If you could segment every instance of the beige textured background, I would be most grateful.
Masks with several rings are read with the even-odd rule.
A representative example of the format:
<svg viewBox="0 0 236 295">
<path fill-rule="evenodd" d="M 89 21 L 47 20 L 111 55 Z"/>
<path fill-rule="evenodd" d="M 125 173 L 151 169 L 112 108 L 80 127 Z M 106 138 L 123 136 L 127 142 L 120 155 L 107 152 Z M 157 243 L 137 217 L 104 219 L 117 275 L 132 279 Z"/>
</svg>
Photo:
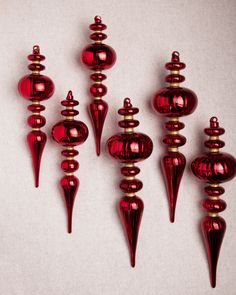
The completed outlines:
<svg viewBox="0 0 236 295">
<path fill-rule="evenodd" d="M 122 294 L 137 295 L 209 295 L 236 295 L 236 247 L 236 184 L 232 181 L 224 185 L 226 192 L 223 196 L 229 206 L 223 214 L 228 226 L 219 261 L 217 289 L 210 289 L 207 263 L 198 225 L 203 212 L 198 204 L 204 194 L 199 181 L 192 176 L 188 165 L 183 178 L 177 206 L 176 223 L 170 225 L 165 190 L 158 163 L 164 149 L 159 140 L 164 132 L 162 127 L 163 121 L 151 108 L 150 102 L 153 95 L 164 83 L 164 63 L 169 61 L 172 50 L 178 50 L 187 66 L 183 73 L 187 79 L 183 85 L 192 89 L 197 93 L 199 100 L 198 108 L 193 115 L 183 118 L 186 127 L 182 132 L 189 140 L 181 150 L 186 156 L 188 163 L 203 150 L 203 128 L 207 126 L 210 116 L 217 115 L 226 132 L 222 138 L 227 142 L 224 150 L 234 154 L 236 143 L 235 113 L 236 103 L 236 1 L 169 1 L 133 1 L 105 1 L 53 0 L 49 1 L 0 0 L 0 94 L 1 100 L 0 191 L 0 295 L 118 295 Z M 82 48 L 89 43 L 89 25 L 96 14 L 100 14 L 107 25 L 107 42 L 116 50 L 118 58 L 116 65 L 106 73 L 108 78 L 105 82 L 109 90 L 106 99 L 110 108 L 103 135 L 104 141 L 118 130 L 118 120 L 117 109 L 121 106 L 123 97 L 130 96 L 141 111 L 137 117 L 140 121 L 139 131 L 145 132 L 153 139 L 155 146 L 151 157 L 139 165 L 142 171 L 140 177 L 145 186 L 138 195 L 144 200 L 145 209 L 141 227 L 137 252 L 137 264 L 135 269 L 130 269 L 127 245 L 114 207 L 121 194 L 117 184 L 120 178 L 118 163 L 114 161 L 103 151 L 99 159 L 95 156 L 94 143 L 91 124 L 85 109 L 91 98 L 88 93 L 89 73 L 77 60 Z M 91 136 L 79 149 L 80 168 L 77 174 L 81 182 L 74 209 L 74 232 L 69 236 L 66 232 L 65 210 L 58 186 L 58 181 L 62 174 L 59 168 L 61 148 L 49 138 L 43 155 L 40 188 L 34 189 L 30 158 L 24 139 L 28 129 L 25 122 L 28 115 L 27 104 L 17 93 L 16 86 L 20 77 L 27 73 L 27 56 L 34 44 L 39 44 L 46 57 L 44 73 L 54 80 L 56 87 L 55 96 L 45 103 L 47 123 L 45 130 L 49 135 L 52 125 L 60 119 L 60 102 L 70 88 L 80 100 L 80 119 L 87 123 Z"/>
</svg>

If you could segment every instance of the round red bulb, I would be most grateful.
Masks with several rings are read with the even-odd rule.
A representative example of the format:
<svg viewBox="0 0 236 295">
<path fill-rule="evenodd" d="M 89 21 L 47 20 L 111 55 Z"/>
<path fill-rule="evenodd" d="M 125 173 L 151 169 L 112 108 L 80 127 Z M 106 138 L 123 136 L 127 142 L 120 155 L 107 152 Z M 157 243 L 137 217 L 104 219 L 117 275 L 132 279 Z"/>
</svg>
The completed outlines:
<svg viewBox="0 0 236 295">
<path fill-rule="evenodd" d="M 52 96 L 54 92 L 54 84 L 52 80 L 48 77 L 44 75 L 37 75 L 31 74 L 26 76 L 25 76 L 19 81 L 18 86 L 18 90 L 21 96 L 22 96 L 27 99 L 32 100 L 38 100 L 40 101 L 49 99 Z"/>
<path fill-rule="evenodd" d="M 192 163 L 191 167 L 194 174 L 196 176 L 200 179 L 207 182 L 211 182 L 215 183 L 224 182 L 231 180 L 236 174 L 236 159 L 232 156 L 226 153 L 207 153 L 207 154 L 200 155 L 202 156 L 196 158 Z"/>
<path fill-rule="evenodd" d="M 177 88 L 173 88 L 170 87 L 166 88 L 162 88 L 155 96 L 153 100 L 153 105 L 156 111 L 160 113 L 162 115 L 169 117 L 179 117 L 187 115 L 193 113 L 197 106 L 197 97 L 195 93 L 191 90 L 186 88 L 179 87 Z"/>
<path fill-rule="evenodd" d="M 152 141 L 147 135 L 140 133 L 135 133 L 129 134 L 121 133 L 111 137 L 108 141 L 107 144 L 110 155 L 121 162 L 125 163 L 132 162 L 138 162 L 143 160 L 147 158 L 151 155 L 153 149 L 153 145 Z"/>
<path fill-rule="evenodd" d="M 116 60 L 116 54 L 113 48 L 107 45 L 103 44 L 91 44 L 84 48 L 82 52 L 82 62 L 91 69 L 96 70 L 103 70 L 111 68 L 114 64 Z"/>
<path fill-rule="evenodd" d="M 87 126 L 82 122 L 73 120 L 75 121 L 61 121 L 55 125 L 52 129 L 52 136 L 55 141 L 65 146 L 73 146 L 81 144 L 87 139 L 88 135 L 88 130 Z"/>
</svg>

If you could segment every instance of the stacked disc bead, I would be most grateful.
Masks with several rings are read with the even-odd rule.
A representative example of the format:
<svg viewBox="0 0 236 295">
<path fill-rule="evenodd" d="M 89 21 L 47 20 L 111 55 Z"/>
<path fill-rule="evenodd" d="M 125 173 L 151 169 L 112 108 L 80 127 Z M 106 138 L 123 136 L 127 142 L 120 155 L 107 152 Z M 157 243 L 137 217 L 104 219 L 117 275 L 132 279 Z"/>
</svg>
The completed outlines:
<svg viewBox="0 0 236 295">
<path fill-rule="evenodd" d="M 38 187 L 39 185 L 39 178 L 40 164 L 43 151 L 47 138 L 46 134 L 40 130 L 46 123 L 46 118 L 39 113 L 45 110 L 44 106 L 39 103 L 42 101 L 48 99 L 53 95 L 54 91 L 54 85 L 52 80 L 48 77 L 39 73 L 46 68 L 40 62 L 46 58 L 40 53 L 40 49 L 38 45 L 33 46 L 33 52 L 27 57 L 32 63 L 27 67 L 33 72 L 29 75 L 25 76 L 19 81 L 18 86 L 19 93 L 25 98 L 32 101 L 32 104 L 28 106 L 28 110 L 32 112 L 32 115 L 28 119 L 28 125 L 32 127 L 32 131 L 27 135 L 27 140 L 31 153 L 33 163 L 35 179 L 35 186 Z"/>
<path fill-rule="evenodd" d="M 82 53 L 82 62 L 90 69 L 94 71 L 94 72 L 90 77 L 93 82 L 90 88 L 90 92 L 94 99 L 94 101 L 90 104 L 89 109 L 94 128 L 96 145 L 96 151 L 98 156 L 100 153 L 100 144 L 102 132 L 103 127 L 106 116 L 108 109 L 108 104 L 102 99 L 107 93 L 107 87 L 102 83 L 106 79 L 106 75 L 102 73 L 102 71 L 111 68 L 114 64 L 116 60 L 116 53 L 111 47 L 101 42 L 106 39 L 107 35 L 102 32 L 107 28 L 105 24 L 103 24 L 100 16 L 95 16 L 94 23 L 90 25 L 90 29 L 94 32 L 90 35 L 90 39 L 94 41 L 94 43 L 85 47 Z"/>
<path fill-rule="evenodd" d="M 170 213 L 170 221 L 174 223 L 175 217 L 175 211 L 179 187 L 186 164 L 185 156 L 179 152 L 179 147 L 183 146 L 186 142 L 186 138 L 178 132 L 185 127 L 184 123 L 179 121 L 179 117 L 191 114 L 195 109 L 197 105 L 197 98 L 194 92 L 191 90 L 180 86 L 180 83 L 185 80 L 184 76 L 180 74 L 180 70 L 185 69 L 185 64 L 180 61 L 179 53 L 175 50 L 172 54 L 171 62 L 166 63 L 166 68 L 172 72 L 166 77 L 166 82 L 170 83 L 168 87 L 160 89 L 155 96 L 153 101 L 153 105 L 156 111 L 162 115 L 168 117 L 169 121 L 164 124 L 168 132 L 163 139 L 163 143 L 167 145 L 167 151 L 162 160 L 162 169 L 165 177 L 168 194 Z"/>
<path fill-rule="evenodd" d="M 115 159 L 124 164 L 121 170 L 122 175 L 124 175 L 124 179 L 120 183 L 120 187 L 124 194 L 119 203 L 119 212 L 128 239 L 131 261 L 131 266 L 135 267 L 135 257 L 139 228 L 144 207 L 143 202 L 136 194 L 140 189 L 141 191 L 143 185 L 141 181 L 134 177 L 140 172 L 139 168 L 135 166 L 135 163 L 143 160 L 149 157 L 152 152 L 153 146 L 152 140 L 145 134 L 134 132 L 134 127 L 139 126 L 139 121 L 133 119 L 133 115 L 138 114 L 139 109 L 132 106 L 130 99 L 126 98 L 124 101 L 124 106 L 117 112 L 125 118 L 118 123 L 120 127 L 124 128 L 124 133 L 120 133 L 111 137 L 107 143 L 109 154 Z"/>
<path fill-rule="evenodd" d="M 52 136 L 55 141 L 62 145 L 66 148 L 60 153 L 67 158 L 61 162 L 61 168 L 66 175 L 61 178 L 60 184 L 64 194 L 67 209 L 68 221 L 68 233 L 72 233 L 72 215 L 74 203 L 79 184 L 79 179 L 73 174 L 79 167 L 79 163 L 73 158 L 79 154 L 79 152 L 73 148 L 83 143 L 87 139 L 88 135 L 88 128 L 83 122 L 75 120 L 74 117 L 80 113 L 73 108 L 80 103 L 74 99 L 71 91 L 69 91 L 66 99 L 60 103 L 67 108 L 60 113 L 66 118 L 53 126 L 52 131 Z"/>
<path fill-rule="evenodd" d="M 223 141 L 219 139 L 220 135 L 224 134 L 225 130 L 219 126 L 218 118 L 214 117 L 210 119 L 210 127 L 205 129 L 205 134 L 209 135 L 209 140 L 205 141 L 205 145 L 209 150 L 209 152 L 198 157 L 193 161 L 191 167 L 194 175 L 208 184 L 205 188 L 205 193 L 209 196 L 202 201 L 202 207 L 207 211 L 207 216 L 202 218 L 201 227 L 203 236 L 208 256 L 211 278 L 211 284 L 213 288 L 216 286 L 216 278 L 217 264 L 221 246 L 226 228 L 226 221 L 218 214 L 226 209 L 226 202 L 219 197 L 225 192 L 224 188 L 219 184 L 230 180 L 236 175 L 236 161 L 234 157 L 226 153 L 220 152 L 220 149 L 225 145 Z"/>
</svg>

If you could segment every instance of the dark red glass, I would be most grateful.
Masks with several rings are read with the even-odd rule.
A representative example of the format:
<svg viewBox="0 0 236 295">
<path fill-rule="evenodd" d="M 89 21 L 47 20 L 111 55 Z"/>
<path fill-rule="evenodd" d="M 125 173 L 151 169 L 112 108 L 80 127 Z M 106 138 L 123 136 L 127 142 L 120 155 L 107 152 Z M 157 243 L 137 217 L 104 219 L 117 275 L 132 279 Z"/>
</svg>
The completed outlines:
<svg viewBox="0 0 236 295">
<path fill-rule="evenodd" d="M 82 60 L 84 64 L 88 67 L 93 70 L 103 70 L 111 68 L 114 64 L 116 60 L 116 54 L 114 50 L 109 46 L 104 44 L 92 44 L 85 47 L 82 52 Z"/>
<path fill-rule="evenodd" d="M 203 155 L 202 155 L 194 160 L 192 163 L 192 170 L 195 176 L 196 176 L 200 179 L 206 181 L 219 183 L 231 180 L 235 175 L 236 166 L 235 165 L 235 158 L 232 156 L 226 153 L 208 153 Z"/>
<path fill-rule="evenodd" d="M 209 212 L 216 213 L 218 213 L 224 211 L 226 209 L 227 205 L 225 201 L 220 199 L 215 199 L 217 200 L 211 199 L 204 199 L 202 202 L 202 207 Z"/>
<path fill-rule="evenodd" d="M 120 216 L 125 230 L 127 234 L 127 237 L 130 251 L 131 259 L 131 266 L 134 267 L 135 265 L 135 258 L 137 243 L 139 230 L 143 212 L 144 206 L 143 202 L 140 198 L 135 196 L 136 197 L 124 197 L 120 200 L 119 205 Z"/>
<path fill-rule="evenodd" d="M 193 113 L 196 108 L 197 104 L 197 98 L 194 92 L 189 89 L 180 87 L 181 88 L 164 88 L 159 91 L 154 98 L 153 104 L 155 109 L 162 115 L 169 117 L 179 117 L 187 115 Z"/>
<path fill-rule="evenodd" d="M 39 63 L 46 58 L 40 54 L 40 49 L 38 45 L 34 45 L 33 48 L 33 52 L 28 57 L 28 59 L 33 62 L 28 67 L 32 72 L 32 74 L 23 77 L 18 83 L 18 90 L 21 96 L 27 99 L 32 101 L 32 104 L 28 106 L 28 110 L 34 113 L 27 119 L 28 125 L 34 130 L 29 133 L 27 139 L 29 147 L 31 152 L 34 172 L 35 178 L 35 186 L 38 187 L 39 183 L 39 176 L 40 166 L 42 154 L 46 141 L 46 134 L 39 130 L 46 124 L 46 119 L 39 113 L 45 110 L 44 106 L 40 104 L 41 101 L 49 99 L 53 95 L 54 91 L 54 84 L 52 80 L 48 77 L 39 73 L 46 68 Z"/>
<path fill-rule="evenodd" d="M 87 139 L 88 135 L 88 129 L 86 125 L 82 122 L 73 120 L 74 121 L 65 121 L 67 120 L 59 122 L 55 125 L 54 126 L 52 130 L 52 135 L 55 141 L 65 146 L 73 146 L 81 144 Z"/>
<path fill-rule="evenodd" d="M 142 189 L 143 185 L 143 184 L 140 180 L 136 179 L 129 180 L 125 179 L 123 179 L 122 181 L 121 179 L 120 186 L 121 190 L 128 193 L 135 192 L 136 192 Z"/>
<path fill-rule="evenodd" d="M 38 187 L 39 185 L 39 176 L 41 160 L 42 155 L 46 142 L 47 138 L 45 133 L 39 130 L 37 131 L 31 131 L 27 136 L 27 140 L 28 144 L 31 154 L 33 165 L 35 180 L 35 187 Z"/>
<path fill-rule="evenodd" d="M 206 134 L 210 136 L 208 140 L 204 144 L 209 148 L 209 152 L 198 157 L 193 161 L 191 166 L 193 174 L 201 180 L 208 184 L 205 188 L 205 192 L 210 198 L 202 200 L 202 206 L 204 210 L 206 210 L 209 216 L 203 218 L 201 224 L 202 233 L 207 252 L 210 271 L 211 285 L 214 289 L 216 285 L 216 276 L 218 259 L 222 242 L 226 228 L 226 224 L 223 218 L 221 218 L 218 214 L 227 208 L 226 202 L 220 199 L 220 197 L 225 191 L 223 187 L 219 186 L 220 183 L 231 180 L 236 174 L 236 159 L 229 154 L 220 152 L 219 149 L 225 144 L 222 140 L 223 145 L 214 146 L 215 139 L 211 136 L 218 136 L 224 133 L 224 129 L 219 127 L 218 119 L 215 117 L 210 118 L 210 127 L 204 130 Z"/>
<path fill-rule="evenodd" d="M 52 81 L 49 77 L 42 75 L 36 75 L 32 74 L 24 77 L 19 81 L 18 85 L 18 89 L 21 96 L 25 98 L 30 100 L 34 100 L 36 99 L 40 101 L 49 99 L 53 94 L 54 92 L 54 85 Z"/>
<path fill-rule="evenodd" d="M 185 64 L 180 61 L 179 53 L 175 50 L 172 54 L 171 62 L 166 64 L 166 68 L 172 72 L 164 79 L 171 84 L 167 87 L 160 89 L 153 98 L 153 108 L 161 115 L 169 118 L 169 121 L 165 122 L 165 127 L 168 133 L 163 138 L 163 143 L 167 145 L 168 151 L 162 160 L 162 168 L 165 179 L 168 195 L 170 215 L 170 221 L 174 223 L 175 217 L 175 211 L 179 188 L 183 173 L 185 168 L 186 162 L 184 155 L 178 152 L 178 148 L 182 146 L 186 143 L 186 138 L 178 132 L 186 126 L 181 121 L 180 123 L 178 117 L 185 116 L 193 113 L 197 106 L 197 96 L 192 90 L 181 87 L 180 84 L 185 80 L 184 76 L 180 75 L 179 71 L 185 68 Z"/>
<path fill-rule="evenodd" d="M 125 176 L 133 176 L 137 175 L 140 171 L 141 170 L 137 167 L 133 166 L 134 167 L 128 167 L 126 166 L 121 168 L 121 173 Z"/>
<path fill-rule="evenodd" d="M 91 94 L 95 97 L 100 97 L 106 95 L 107 91 L 107 87 L 105 85 L 101 84 L 93 84 L 90 88 L 90 90 Z"/>
<path fill-rule="evenodd" d="M 69 173 L 74 172 L 79 169 L 79 163 L 75 160 L 74 159 L 70 160 L 67 159 L 67 160 L 62 161 L 61 166 L 61 168 L 64 172 Z"/>
<path fill-rule="evenodd" d="M 220 186 L 215 187 L 208 185 L 210 186 L 206 186 L 204 189 L 205 193 L 209 195 L 219 196 L 223 194 L 224 194 L 225 190 L 224 188 Z"/>
<path fill-rule="evenodd" d="M 33 128 L 39 128 L 43 127 L 46 123 L 46 118 L 40 115 L 31 115 L 30 118 L 29 116 L 27 121 L 29 126 L 31 126 Z"/>
<path fill-rule="evenodd" d="M 94 102 L 90 104 L 89 109 L 92 120 L 95 133 L 96 150 L 97 156 L 98 154 L 99 156 L 101 147 L 100 146 L 102 132 L 104 123 L 108 109 L 108 105 L 104 100 L 100 99 L 98 100 L 94 100 Z"/>
<path fill-rule="evenodd" d="M 96 152 L 99 157 L 101 148 L 101 139 L 103 127 L 108 109 L 108 104 L 101 99 L 107 94 L 107 87 L 101 83 L 106 79 L 106 75 L 100 72 L 110 68 L 115 64 L 116 58 L 116 54 L 113 48 L 101 42 L 107 37 L 102 31 L 106 29 L 106 25 L 102 23 L 101 16 L 95 16 L 94 23 L 90 25 L 90 29 L 94 31 L 90 36 L 91 41 L 92 40 L 96 42 L 87 46 L 83 50 L 81 56 L 82 62 L 91 70 L 96 72 L 90 75 L 91 80 L 95 82 L 90 88 L 90 92 L 94 99 L 93 103 L 90 103 L 89 110 L 93 124 L 95 137 L 96 148 Z"/>
<path fill-rule="evenodd" d="M 178 194 L 179 187 L 186 164 L 186 160 L 183 154 L 182 154 L 178 152 L 169 152 L 163 157 L 162 162 L 162 167 L 163 173 L 165 177 L 166 185 L 168 193 L 169 202 L 170 216 L 170 222 L 174 223 L 175 217 L 175 213 L 176 205 Z"/>
<path fill-rule="evenodd" d="M 216 277 L 217 265 L 220 251 L 226 228 L 226 224 L 224 219 L 221 217 L 213 217 L 207 216 L 202 219 L 201 226 L 204 239 L 204 241 L 207 251 L 210 270 L 211 284 L 212 288 L 215 288 L 216 284 Z"/>
<path fill-rule="evenodd" d="M 164 143 L 173 147 L 178 147 L 183 146 L 186 142 L 186 138 L 183 136 L 178 134 L 174 135 L 170 134 L 166 134 L 168 135 L 165 135 L 163 139 L 163 143 Z"/>
<path fill-rule="evenodd" d="M 153 145 L 152 140 L 146 135 L 141 133 L 137 133 L 127 134 L 121 133 L 116 135 L 115 135 L 110 138 L 107 143 L 110 155 L 114 158 L 124 163 L 129 162 L 138 162 L 143 160 L 147 158 L 151 155 L 153 149 Z"/>
<path fill-rule="evenodd" d="M 119 109 L 118 113 L 125 117 L 118 124 L 124 128 L 124 133 L 117 134 L 108 139 L 107 146 L 109 153 L 113 158 L 125 164 L 121 169 L 121 173 L 126 177 L 120 182 L 120 189 L 124 192 L 125 196 L 119 201 L 119 210 L 122 222 L 125 230 L 129 245 L 130 252 L 131 266 L 135 267 L 135 256 L 139 229 L 144 206 L 142 200 L 136 196 L 136 192 L 142 189 L 143 183 L 134 177 L 141 171 L 134 163 L 141 161 L 147 158 L 151 155 L 153 147 L 152 140 L 147 135 L 140 133 L 134 133 L 133 128 L 135 127 L 134 122 L 140 123 L 132 118 L 133 115 L 138 113 L 139 109 L 133 107 L 129 98 L 124 99 L 124 104 L 123 108 Z"/>
<path fill-rule="evenodd" d="M 78 177 L 74 176 L 74 172 L 79 168 L 79 163 L 73 158 L 79 154 L 79 153 L 74 147 L 81 144 L 87 140 L 88 134 L 88 128 L 83 122 L 75 120 L 74 117 L 80 113 L 72 108 L 80 103 L 74 99 L 71 91 L 69 91 L 65 100 L 61 101 L 61 104 L 66 107 L 66 110 L 62 110 L 61 113 L 65 118 L 64 120 L 59 122 L 53 126 L 52 131 L 52 138 L 58 143 L 66 148 L 60 153 L 67 158 L 61 162 L 61 168 L 66 175 L 62 178 L 60 184 L 63 191 L 67 209 L 68 223 L 68 233 L 72 233 L 72 216 L 74 201 L 78 189 L 79 183 Z"/>
<path fill-rule="evenodd" d="M 60 183 L 64 194 L 66 204 L 68 220 L 68 233 L 71 233 L 72 231 L 72 217 L 74 202 L 79 185 L 79 181 L 78 178 L 73 175 L 74 176 L 65 176 L 61 179 Z"/>
</svg>

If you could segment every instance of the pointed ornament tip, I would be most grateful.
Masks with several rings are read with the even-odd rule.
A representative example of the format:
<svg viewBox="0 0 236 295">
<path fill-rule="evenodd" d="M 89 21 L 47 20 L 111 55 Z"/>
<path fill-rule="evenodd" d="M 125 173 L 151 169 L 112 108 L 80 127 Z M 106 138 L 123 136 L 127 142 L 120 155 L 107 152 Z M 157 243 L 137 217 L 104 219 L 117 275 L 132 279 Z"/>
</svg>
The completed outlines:
<svg viewBox="0 0 236 295">
<path fill-rule="evenodd" d="M 134 268 L 135 268 L 135 262 L 136 254 L 135 253 L 131 253 L 131 267 Z"/>
<path fill-rule="evenodd" d="M 36 131 L 32 131 L 28 134 L 27 139 L 28 145 L 30 150 L 33 166 L 35 182 L 35 186 L 36 188 L 39 187 L 39 177 L 42 154 L 46 143 L 47 138 L 45 133 L 40 130 Z"/>
<path fill-rule="evenodd" d="M 71 234 L 72 232 L 72 211 L 68 212 L 68 234 Z"/>
<path fill-rule="evenodd" d="M 170 222 L 174 224 L 175 218 L 175 212 L 178 195 L 179 188 L 186 164 L 186 160 L 183 154 L 182 154 L 178 152 L 173 153 L 169 152 L 164 157 L 162 161 L 162 168 L 165 179 L 168 195 L 169 206 L 170 216 Z"/>
<path fill-rule="evenodd" d="M 175 209 L 171 208 L 170 211 L 170 222 L 173 223 L 175 222 Z"/>
<path fill-rule="evenodd" d="M 89 109 L 93 124 L 95 137 L 96 149 L 97 156 L 101 155 L 100 154 L 101 137 L 104 123 L 108 109 L 108 104 L 104 101 L 101 99 L 97 101 L 96 100 L 92 103 L 90 105 Z"/>
<path fill-rule="evenodd" d="M 144 207 L 143 201 L 138 197 L 134 196 L 135 197 L 124 197 L 120 200 L 119 205 L 119 210 L 120 216 L 129 245 L 130 258 L 131 266 L 135 268 L 135 257 L 139 231 L 141 221 Z"/>
<path fill-rule="evenodd" d="M 77 177 L 73 175 L 69 176 L 66 175 L 61 179 L 60 184 L 64 194 L 65 202 L 67 210 L 68 229 L 68 233 L 71 233 L 72 231 L 72 219 L 74 203 L 76 195 L 79 185 L 79 181 Z"/>
<path fill-rule="evenodd" d="M 96 152 L 97 156 L 99 156 L 101 151 L 101 141 L 100 143 L 101 139 L 101 136 L 100 138 L 96 137 Z"/>
</svg>

